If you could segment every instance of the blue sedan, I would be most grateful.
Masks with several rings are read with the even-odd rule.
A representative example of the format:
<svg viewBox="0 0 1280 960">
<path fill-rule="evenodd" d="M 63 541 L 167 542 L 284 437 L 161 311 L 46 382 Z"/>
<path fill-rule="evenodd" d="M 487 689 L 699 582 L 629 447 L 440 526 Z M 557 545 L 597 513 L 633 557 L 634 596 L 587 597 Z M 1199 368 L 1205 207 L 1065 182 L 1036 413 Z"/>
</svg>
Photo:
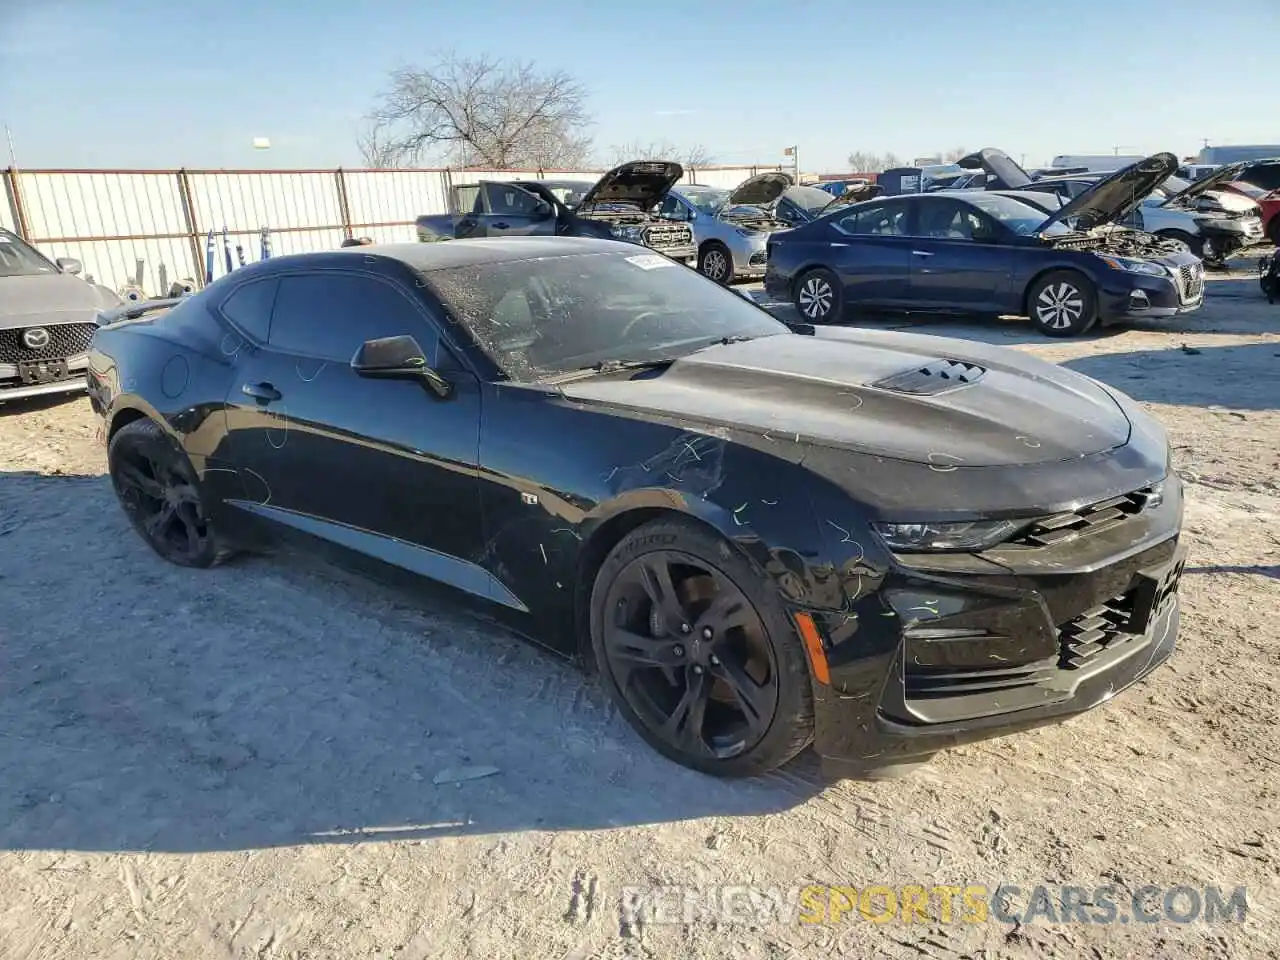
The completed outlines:
<svg viewBox="0 0 1280 960">
<path fill-rule="evenodd" d="M 1137 231 L 1100 229 L 1119 220 L 1178 164 L 1172 154 L 1158 154 L 1113 175 L 1056 211 L 1046 212 L 1043 198 L 1020 197 L 1016 192 L 961 191 L 883 198 L 848 206 L 795 229 L 774 234 L 769 241 L 765 288 L 772 297 L 792 300 L 805 322 L 838 322 L 850 307 L 930 312 L 1029 316 L 1042 333 L 1057 337 L 1080 335 L 1096 325 L 1126 318 L 1167 317 L 1197 309 L 1203 300 L 1203 266 L 1186 248 Z"/>
</svg>

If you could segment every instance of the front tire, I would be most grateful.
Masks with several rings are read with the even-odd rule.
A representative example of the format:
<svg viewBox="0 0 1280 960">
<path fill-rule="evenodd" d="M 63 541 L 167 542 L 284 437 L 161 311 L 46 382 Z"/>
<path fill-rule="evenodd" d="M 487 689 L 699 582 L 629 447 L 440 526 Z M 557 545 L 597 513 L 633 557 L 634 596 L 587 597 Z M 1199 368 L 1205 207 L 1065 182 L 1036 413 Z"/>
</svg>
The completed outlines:
<svg viewBox="0 0 1280 960">
<path fill-rule="evenodd" d="M 838 321 L 844 314 L 843 290 L 836 275 L 823 267 L 805 272 L 796 282 L 794 290 L 794 303 L 803 320 L 812 323 L 826 323 Z"/>
<path fill-rule="evenodd" d="M 1053 337 L 1068 337 L 1082 335 L 1094 326 L 1098 318 L 1098 298 L 1093 284 L 1082 275 L 1073 271 L 1062 270 L 1049 273 L 1035 281 L 1027 294 L 1027 307 L 1032 321 L 1043 334 Z"/>
<path fill-rule="evenodd" d="M 119 502 L 138 534 L 163 559 L 180 566 L 198 568 L 212 567 L 228 558 L 232 552 L 218 537 L 210 520 L 194 470 L 185 454 L 156 422 L 143 418 L 128 423 L 113 436 L 108 448 L 109 473 Z"/>
<path fill-rule="evenodd" d="M 592 592 L 590 626 L 593 651 L 600 676 L 623 716 L 652 747 L 677 763 L 718 777 L 757 776 L 783 765 L 812 741 L 814 717 L 813 696 L 806 654 L 772 584 L 735 549 L 709 529 L 685 519 L 663 519 L 641 525 L 612 549 L 598 572 Z"/>
<path fill-rule="evenodd" d="M 723 244 L 716 242 L 708 242 L 701 250 L 698 257 L 697 270 L 709 279 L 726 286 L 730 284 L 734 278 L 733 258 L 730 252 Z"/>
<path fill-rule="evenodd" d="M 1273 215 L 1267 226 L 1267 235 L 1271 243 L 1280 247 L 1280 212 Z"/>
</svg>

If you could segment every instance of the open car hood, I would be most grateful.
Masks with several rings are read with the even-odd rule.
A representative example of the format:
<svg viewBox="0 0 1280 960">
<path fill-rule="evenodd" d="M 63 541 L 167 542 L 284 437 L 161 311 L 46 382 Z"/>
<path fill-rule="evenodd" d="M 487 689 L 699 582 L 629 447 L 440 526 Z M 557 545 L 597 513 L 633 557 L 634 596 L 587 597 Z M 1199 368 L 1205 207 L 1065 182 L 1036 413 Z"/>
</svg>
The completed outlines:
<svg viewBox="0 0 1280 960">
<path fill-rule="evenodd" d="M 1037 232 L 1042 231 L 1055 222 L 1067 223 L 1074 220 L 1074 229 L 1086 231 L 1121 219 L 1130 213 L 1178 168 L 1179 161 L 1173 153 L 1161 152 L 1121 169 L 1094 184 L 1092 188 L 1079 195 L 1047 219 L 1039 227 Z"/>
<path fill-rule="evenodd" d="M 956 161 L 960 166 L 968 170 L 982 170 L 992 179 L 987 182 L 987 189 L 1002 190 L 1020 190 L 1033 182 L 1031 175 L 1015 162 L 1003 151 L 996 148 L 985 148 L 966 156 Z"/>
<path fill-rule="evenodd" d="M 1225 165 L 1198 180 L 1194 181 L 1185 189 L 1168 197 L 1162 205 L 1181 203 L 1195 198 L 1238 178 L 1241 174 L 1258 163 L 1258 161 L 1240 161 L 1235 163 Z"/>
<path fill-rule="evenodd" d="M 730 194 L 724 205 L 726 209 L 738 206 L 771 207 L 784 192 L 795 184 L 794 178 L 789 174 L 782 172 L 767 172 L 750 178 L 737 186 Z"/>
<path fill-rule="evenodd" d="M 1269 192 L 1280 189 L 1280 159 L 1267 159 L 1251 162 L 1234 179 L 1238 180 L 1256 187 L 1264 191 Z"/>
<path fill-rule="evenodd" d="M 661 202 L 683 175 L 683 168 L 680 163 L 672 161 L 632 161 L 620 165 L 606 173 L 583 197 L 578 206 L 583 209 L 596 204 L 611 203 L 633 204 L 646 211 Z"/>
</svg>

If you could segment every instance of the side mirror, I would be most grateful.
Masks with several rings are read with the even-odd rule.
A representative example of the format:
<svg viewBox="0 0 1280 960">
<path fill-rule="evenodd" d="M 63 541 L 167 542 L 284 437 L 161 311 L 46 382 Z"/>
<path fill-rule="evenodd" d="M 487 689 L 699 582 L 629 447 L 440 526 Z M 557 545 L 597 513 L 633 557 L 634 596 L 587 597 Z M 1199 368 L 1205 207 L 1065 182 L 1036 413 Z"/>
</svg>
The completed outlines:
<svg viewBox="0 0 1280 960">
<path fill-rule="evenodd" d="M 78 259 L 65 257 L 56 259 L 56 264 L 62 272 L 74 275 L 80 274 L 83 268 L 81 263 Z"/>
<path fill-rule="evenodd" d="M 351 367 L 357 375 L 368 378 L 387 379 L 407 379 L 418 380 L 440 398 L 446 398 L 452 393 L 452 385 L 428 366 L 424 351 L 413 336 L 403 335 L 366 341 L 360 346 L 351 362 Z"/>
</svg>

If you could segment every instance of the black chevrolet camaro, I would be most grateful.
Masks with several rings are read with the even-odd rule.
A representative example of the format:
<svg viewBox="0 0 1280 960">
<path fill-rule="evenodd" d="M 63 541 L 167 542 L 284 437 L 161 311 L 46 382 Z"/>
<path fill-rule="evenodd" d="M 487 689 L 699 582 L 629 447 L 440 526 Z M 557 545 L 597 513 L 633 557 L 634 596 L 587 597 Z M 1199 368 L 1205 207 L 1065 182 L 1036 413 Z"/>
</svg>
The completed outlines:
<svg viewBox="0 0 1280 960">
<path fill-rule="evenodd" d="M 177 304 L 127 306 L 94 335 L 87 384 L 107 442 L 111 481 L 134 528 L 159 555 L 178 564 L 205 568 L 233 555 L 298 542 L 391 574 L 406 571 L 487 602 L 520 631 L 594 668 L 626 717 L 653 746 L 677 761 L 712 774 L 749 775 L 781 765 L 809 744 L 849 772 L 907 764 L 954 744 L 1047 722 L 1098 705 L 1169 657 L 1177 631 L 1182 498 L 1163 429 L 1126 396 L 1076 373 L 1005 348 L 912 334 L 785 325 L 744 298 L 633 244 L 553 237 L 375 246 L 274 259 L 242 268 Z"/>
</svg>

